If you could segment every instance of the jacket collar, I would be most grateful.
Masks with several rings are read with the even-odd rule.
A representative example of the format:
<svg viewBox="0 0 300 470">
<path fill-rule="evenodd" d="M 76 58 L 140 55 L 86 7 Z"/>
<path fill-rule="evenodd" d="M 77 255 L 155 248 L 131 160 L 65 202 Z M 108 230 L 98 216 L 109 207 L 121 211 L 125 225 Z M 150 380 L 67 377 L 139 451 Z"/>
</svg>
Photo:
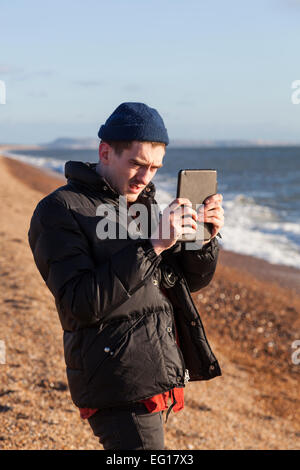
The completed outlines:
<svg viewBox="0 0 300 470">
<path fill-rule="evenodd" d="M 85 186 L 90 189 L 102 194 L 107 197 L 115 199 L 119 199 L 119 193 L 113 189 L 105 178 L 96 172 L 96 163 L 83 162 L 73 161 L 68 161 L 65 165 L 65 176 L 69 182 L 73 182 Z M 138 197 L 138 201 L 150 198 L 154 198 L 156 191 L 154 183 L 150 182 L 144 189 Z"/>
</svg>

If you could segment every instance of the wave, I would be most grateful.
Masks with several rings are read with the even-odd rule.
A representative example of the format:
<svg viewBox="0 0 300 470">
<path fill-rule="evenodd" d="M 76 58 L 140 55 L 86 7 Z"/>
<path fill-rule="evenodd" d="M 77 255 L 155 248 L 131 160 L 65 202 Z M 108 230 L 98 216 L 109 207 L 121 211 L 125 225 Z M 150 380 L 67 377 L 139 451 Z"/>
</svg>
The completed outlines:
<svg viewBox="0 0 300 470">
<path fill-rule="evenodd" d="M 48 169 L 59 173 L 64 174 L 65 161 L 57 159 L 50 157 L 38 157 L 27 155 L 18 154 L 11 152 L 5 151 L 1 153 L 4 155 L 4 156 L 18 160 L 36 167 Z"/>
<path fill-rule="evenodd" d="M 225 224 L 222 230 L 223 242 L 224 248 L 232 251 L 265 259 L 271 263 L 291 266 L 299 268 L 300 264 L 300 248 L 299 244 L 300 224 L 295 222 L 286 222 L 283 217 L 283 212 L 274 210 L 269 207 L 260 205 L 256 203 L 254 198 L 239 194 L 228 200 L 226 195 L 223 205 L 225 212 Z"/>
<path fill-rule="evenodd" d="M 300 223 L 286 221 L 286 210 L 279 211 L 257 202 L 254 194 L 248 195 L 229 192 L 224 182 L 219 188 L 220 192 L 224 191 L 224 198 L 223 205 L 225 212 L 225 225 L 221 231 L 222 237 L 220 244 L 227 250 L 264 259 L 272 263 L 291 266 L 299 268 L 300 264 L 300 247 L 299 243 Z M 156 198 L 162 209 L 176 197 L 177 177 L 165 173 L 156 175 L 153 181 L 157 187 Z M 64 166 L 66 161 L 49 157 L 40 157 L 18 154 L 6 151 L 4 155 L 30 164 L 64 174 Z M 267 194 L 259 193 L 260 198 Z"/>
<path fill-rule="evenodd" d="M 256 203 L 255 198 L 242 194 L 225 193 L 224 198 L 223 205 L 225 213 L 225 225 L 221 231 L 222 237 L 220 244 L 226 249 L 237 253 L 250 255 L 255 257 L 264 259 L 273 264 L 280 264 L 299 268 L 300 264 L 300 248 L 299 243 L 300 223 L 284 222 L 281 213 L 270 208 Z M 176 189 L 177 179 L 173 177 L 160 176 L 156 178 L 155 182 L 157 189 L 157 194 L 156 198 L 159 204 L 169 204 L 176 196 Z"/>
</svg>

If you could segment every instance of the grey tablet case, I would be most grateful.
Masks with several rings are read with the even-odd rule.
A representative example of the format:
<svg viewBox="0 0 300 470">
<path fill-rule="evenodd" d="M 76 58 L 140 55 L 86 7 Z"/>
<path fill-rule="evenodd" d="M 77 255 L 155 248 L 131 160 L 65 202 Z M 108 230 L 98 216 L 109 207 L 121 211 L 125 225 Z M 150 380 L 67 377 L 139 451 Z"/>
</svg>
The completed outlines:
<svg viewBox="0 0 300 470">
<path fill-rule="evenodd" d="M 203 204 L 204 200 L 209 196 L 217 193 L 217 171 L 214 169 L 185 169 L 178 172 L 177 197 L 188 198 L 192 203 L 192 207 L 196 210 L 196 205 Z M 182 239 L 177 240 L 182 242 L 189 241 L 203 240 L 205 241 L 209 240 L 211 236 L 212 224 L 205 223 L 199 225 L 195 236 L 191 234 L 185 234 Z"/>
</svg>

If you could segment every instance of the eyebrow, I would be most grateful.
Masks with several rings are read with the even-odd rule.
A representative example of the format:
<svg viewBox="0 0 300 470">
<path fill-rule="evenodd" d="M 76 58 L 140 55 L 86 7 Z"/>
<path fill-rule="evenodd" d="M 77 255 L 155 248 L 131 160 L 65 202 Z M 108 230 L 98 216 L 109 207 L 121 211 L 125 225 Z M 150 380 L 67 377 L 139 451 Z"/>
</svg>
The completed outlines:
<svg viewBox="0 0 300 470">
<path fill-rule="evenodd" d="M 143 161 L 138 159 L 137 159 L 130 159 L 130 161 L 139 165 L 144 166 L 150 166 Z M 163 167 L 163 164 L 159 165 L 150 165 L 154 168 L 159 168 Z"/>
</svg>

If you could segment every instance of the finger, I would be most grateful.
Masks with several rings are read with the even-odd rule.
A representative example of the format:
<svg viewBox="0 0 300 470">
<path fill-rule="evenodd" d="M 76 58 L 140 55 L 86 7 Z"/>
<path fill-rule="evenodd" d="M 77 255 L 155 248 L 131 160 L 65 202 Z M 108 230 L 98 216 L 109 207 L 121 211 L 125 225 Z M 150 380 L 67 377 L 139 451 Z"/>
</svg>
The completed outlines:
<svg viewBox="0 0 300 470">
<path fill-rule="evenodd" d="M 194 234 L 196 233 L 196 229 L 190 226 L 174 226 L 172 232 L 174 234 L 174 238 L 178 238 L 182 236 L 184 234 Z"/>
<path fill-rule="evenodd" d="M 215 194 L 210 196 L 204 200 L 204 204 L 206 205 L 212 202 L 217 202 L 222 203 L 223 199 L 223 195 L 221 194 Z"/>
<path fill-rule="evenodd" d="M 184 226 L 191 226 L 195 229 L 197 229 L 197 222 L 191 217 L 187 217 L 183 218 L 181 222 L 182 222 L 181 224 L 182 228 Z"/>
<path fill-rule="evenodd" d="M 204 221 L 206 223 L 210 223 L 212 224 L 220 230 L 223 226 L 224 225 L 224 221 L 215 217 L 205 218 Z"/>
<path fill-rule="evenodd" d="M 224 216 L 224 212 L 223 208 L 219 207 L 218 208 L 207 210 L 206 208 L 204 211 L 204 217 L 210 217 L 214 216 L 219 218 L 223 218 Z"/>
<path fill-rule="evenodd" d="M 224 217 L 223 213 L 217 210 L 212 210 L 199 215 L 197 221 L 200 222 L 210 222 L 214 219 L 218 220 L 221 222 L 219 223 L 224 223 Z"/>
<path fill-rule="evenodd" d="M 206 209 L 204 210 L 210 210 L 216 208 L 222 208 L 222 206 L 221 202 L 217 201 L 213 201 L 211 202 L 210 202 L 206 204 L 205 204 L 204 208 Z"/>
<path fill-rule="evenodd" d="M 192 207 L 184 206 L 179 206 L 178 208 L 173 211 L 172 209 L 170 212 L 170 219 L 174 221 L 179 221 L 181 222 L 183 218 L 188 217 L 192 217 L 196 222 L 197 220 L 197 213 Z"/>
<path fill-rule="evenodd" d="M 176 211 L 176 216 L 183 217 L 181 218 L 189 216 L 193 218 L 195 220 L 197 220 L 197 212 L 191 207 L 184 206 L 180 206 Z"/>
<path fill-rule="evenodd" d="M 205 217 L 204 220 L 205 223 L 212 223 L 214 225 L 222 225 L 224 223 L 224 219 L 221 219 L 217 217 Z"/>
<path fill-rule="evenodd" d="M 213 195 L 208 197 L 208 200 L 213 200 L 222 202 L 223 200 L 223 195 L 218 193 Z"/>
<path fill-rule="evenodd" d="M 171 202 L 168 207 L 172 210 L 174 211 L 175 210 L 180 206 L 184 205 L 188 206 L 192 206 L 192 205 L 191 201 L 187 198 L 177 198 Z"/>
<path fill-rule="evenodd" d="M 193 229 L 197 229 L 198 225 L 194 218 L 192 216 L 188 216 L 186 217 L 177 219 L 170 223 L 177 229 L 179 227 L 187 227 L 189 226 L 195 228 Z"/>
<path fill-rule="evenodd" d="M 194 234 L 196 233 L 196 229 L 189 227 L 182 227 L 181 232 L 181 234 Z"/>
</svg>

